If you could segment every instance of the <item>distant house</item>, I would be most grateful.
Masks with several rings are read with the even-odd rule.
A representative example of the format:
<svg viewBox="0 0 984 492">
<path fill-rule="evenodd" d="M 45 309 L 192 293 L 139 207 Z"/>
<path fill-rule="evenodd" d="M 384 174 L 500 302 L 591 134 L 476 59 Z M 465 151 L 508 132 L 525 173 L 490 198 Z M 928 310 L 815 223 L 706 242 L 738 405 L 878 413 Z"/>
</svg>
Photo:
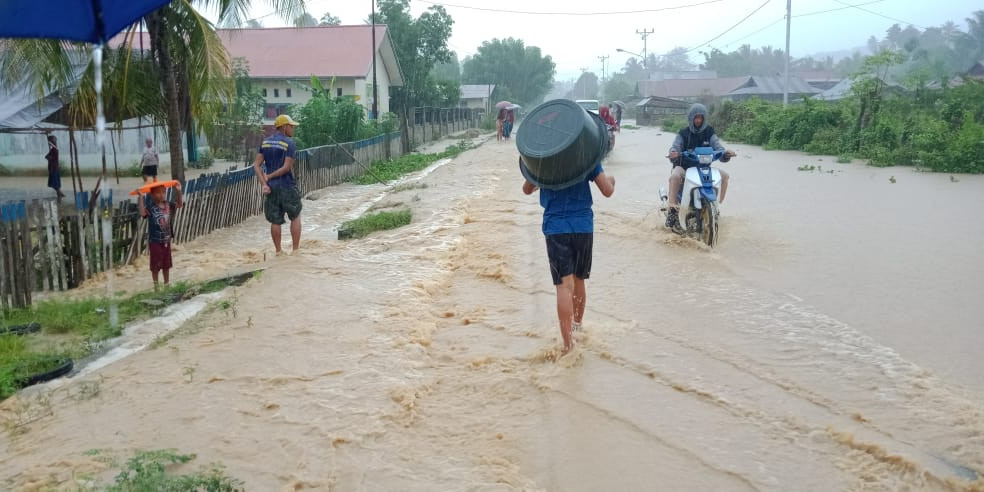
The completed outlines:
<svg viewBox="0 0 984 492">
<path fill-rule="evenodd" d="M 217 30 L 232 58 L 243 58 L 248 62 L 250 78 L 266 100 L 264 120 L 268 125 L 292 104 L 304 104 L 312 97 L 311 78 L 316 76 L 324 87 L 338 97 L 349 97 L 369 111 L 372 105 L 373 56 L 372 43 L 372 25 L 355 25 L 351 26 L 326 26 L 295 28 L 227 29 Z M 389 111 L 390 88 L 403 86 L 403 75 L 385 25 L 376 25 L 376 73 L 379 113 L 384 114 Z"/>
<path fill-rule="evenodd" d="M 755 97 L 764 100 L 778 102 L 783 100 L 785 77 L 774 77 L 750 76 L 748 80 L 731 91 L 723 98 L 736 101 L 746 100 Z M 789 80 L 788 97 L 790 101 L 798 100 L 804 97 L 818 94 L 822 91 L 808 84 L 804 80 L 790 75 Z"/>
<path fill-rule="evenodd" d="M 463 108 L 472 108 L 483 109 L 488 113 L 491 109 L 491 96 L 495 89 L 495 84 L 481 85 L 463 85 L 460 86 L 461 92 L 459 106 Z"/>
<path fill-rule="evenodd" d="M 852 86 L 856 83 L 854 79 L 848 78 L 842 80 L 834 86 L 814 96 L 814 99 L 826 101 L 838 101 L 852 95 Z M 890 92 L 901 92 L 904 88 L 896 83 L 879 79 Z"/>
<path fill-rule="evenodd" d="M 694 102 L 706 97 L 720 98 L 746 83 L 751 77 L 745 76 L 743 77 L 694 79 L 672 79 L 641 81 L 637 83 L 637 92 L 642 98 L 655 97 Z"/>
<path fill-rule="evenodd" d="M 640 125 L 660 124 L 667 116 L 685 116 L 691 104 L 691 103 L 674 99 L 664 98 L 655 96 L 651 96 L 643 99 L 635 105 L 636 111 L 636 123 Z"/>
<path fill-rule="evenodd" d="M 264 124 L 271 125 L 276 116 L 285 112 L 290 105 L 306 103 L 312 97 L 311 78 L 315 75 L 325 89 L 331 90 L 336 97 L 349 97 L 369 111 L 372 105 L 373 58 L 371 25 L 351 26 L 323 26 L 298 28 L 216 29 L 231 59 L 244 58 L 248 64 L 250 79 L 265 99 Z M 390 88 L 404 85 L 403 74 L 385 25 L 376 25 L 376 73 L 379 113 L 384 114 L 389 111 Z M 117 46 L 124 41 L 123 34 L 110 40 L 110 46 Z M 143 32 L 143 46 L 150 46 L 149 36 Z"/>
<path fill-rule="evenodd" d="M 809 85 L 822 91 L 829 89 L 841 81 L 841 77 L 837 76 L 833 71 L 819 70 L 817 71 L 800 71 L 790 72 L 791 77 L 796 77 L 803 80 Z"/>
<path fill-rule="evenodd" d="M 691 70 L 687 71 L 657 71 L 650 74 L 649 80 L 655 81 L 668 80 L 682 80 L 705 79 L 714 79 L 718 78 L 717 72 L 713 70 Z"/>
</svg>

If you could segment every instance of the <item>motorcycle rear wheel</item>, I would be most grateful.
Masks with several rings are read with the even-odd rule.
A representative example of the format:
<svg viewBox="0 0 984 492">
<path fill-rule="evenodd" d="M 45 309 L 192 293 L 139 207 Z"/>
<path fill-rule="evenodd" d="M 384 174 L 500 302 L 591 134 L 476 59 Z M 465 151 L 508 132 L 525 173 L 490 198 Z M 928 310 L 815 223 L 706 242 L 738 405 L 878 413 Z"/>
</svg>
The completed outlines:
<svg viewBox="0 0 984 492">
<path fill-rule="evenodd" d="M 718 241 L 718 211 L 716 202 L 704 200 L 700 211 L 699 220 L 699 231 L 701 241 L 710 247 L 714 247 Z"/>
</svg>

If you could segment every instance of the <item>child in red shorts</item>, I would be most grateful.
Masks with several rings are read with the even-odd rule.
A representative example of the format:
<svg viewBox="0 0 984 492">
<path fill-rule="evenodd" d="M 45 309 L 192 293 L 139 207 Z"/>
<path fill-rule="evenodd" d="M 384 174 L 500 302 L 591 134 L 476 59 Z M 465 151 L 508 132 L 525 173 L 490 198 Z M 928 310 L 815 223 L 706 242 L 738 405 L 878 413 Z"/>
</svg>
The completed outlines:
<svg viewBox="0 0 984 492">
<path fill-rule="evenodd" d="M 166 286 L 169 282 L 169 271 L 172 266 L 171 245 L 172 234 L 171 223 L 176 209 L 182 206 L 181 184 L 175 184 L 175 200 L 171 202 L 166 202 L 166 189 L 163 185 L 152 187 L 149 193 L 149 199 L 145 199 L 143 194 L 139 194 L 138 201 L 139 210 L 142 217 L 148 218 L 150 265 L 155 291 L 158 290 L 158 285 L 159 272 L 163 272 L 163 281 Z"/>
</svg>

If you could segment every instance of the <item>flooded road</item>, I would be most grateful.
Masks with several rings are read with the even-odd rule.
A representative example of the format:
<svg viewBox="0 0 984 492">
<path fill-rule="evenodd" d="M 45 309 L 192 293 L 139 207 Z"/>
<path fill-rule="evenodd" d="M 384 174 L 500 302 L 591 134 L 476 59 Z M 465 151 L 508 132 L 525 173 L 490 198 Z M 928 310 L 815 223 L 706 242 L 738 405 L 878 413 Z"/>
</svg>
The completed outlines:
<svg viewBox="0 0 984 492">
<path fill-rule="evenodd" d="M 50 414 L 0 438 L 1 488 L 42 490 L 63 487 L 80 475 L 111 479 L 114 469 L 85 451 L 173 448 L 198 454 L 197 464 L 219 462 L 251 490 L 978 490 L 984 487 L 984 364 L 980 359 L 982 263 L 971 251 L 984 237 L 981 221 L 983 177 L 936 175 L 819 161 L 814 157 L 736 146 L 740 158 L 726 165 L 733 178 L 723 213 L 721 244 L 713 252 L 662 230 L 654 196 L 669 172 L 663 156 L 672 136 L 649 129 L 623 132 L 605 168 L 618 180 L 613 198 L 596 198 L 595 256 L 583 333 L 574 354 L 558 359 L 559 334 L 536 197 L 522 195 L 514 144 L 491 142 L 394 186 L 345 185 L 315 193 L 305 203 L 302 252 L 275 259 L 261 217 L 176 248 L 174 279 L 209 278 L 237 269 L 266 268 L 261 277 L 227 294 L 228 303 L 190 321 L 166 345 L 137 353 L 50 393 Z M 335 241 L 336 226 L 367 208 L 412 208 L 413 224 L 356 241 Z M 0 418 L 9 418 L 46 390 L 38 387 L 0 405 Z M 133 291 L 148 283 L 145 263 L 122 272 L 117 281 Z M 100 385 L 97 396 L 80 398 L 70 388 L 87 382 Z M 797 171 L 807 163 L 835 173 Z"/>
</svg>

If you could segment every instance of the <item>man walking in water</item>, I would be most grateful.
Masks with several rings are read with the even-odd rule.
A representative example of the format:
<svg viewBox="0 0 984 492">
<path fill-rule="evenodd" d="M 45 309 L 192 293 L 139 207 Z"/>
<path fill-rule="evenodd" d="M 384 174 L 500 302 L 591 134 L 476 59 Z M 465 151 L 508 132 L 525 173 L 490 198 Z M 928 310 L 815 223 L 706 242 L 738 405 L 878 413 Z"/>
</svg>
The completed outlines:
<svg viewBox="0 0 984 492">
<path fill-rule="evenodd" d="M 275 133 L 263 141 L 254 162 L 255 173 L 262 186 L 262 191 L 265 196 L 264 203 L 264 216 L 271 225 L 270 231 L 277 255 L 282 254 L 281 237 L 281 226 L 285 223 L 284 213 L 290 221 L 290 230 L 292 241 L 292 251 L 298 251 L 300 243 L 301 225 L 300 215 L 302 207 L 301 199 L 292 170 L 296 151 L 295 144 L 291 138 L 298 123 L 286 114 L 276 117 L 274 125 L 276 129 Z"/>
<path fill-rule="evenodd" d="M 586 298 L 585 280 L 589 278 L 592 262 L 593 232 L 593 202 L 589 183 L 593 181 L 605 197 L 609 197 L 614 193 L 615 177 L 605 175 L 600 161 L 583 181 L 561 190 L 540 189 L 540 204 L 544 208 L 542 231 L 545 236 L 549 264 L 557 295 L 557 312 L 564 346 L 562 354 L 567 354 L 574 346 L 572 331 L 579 330 L 584 313 Z M 530 195 L 539 188 L 527 179 L 522 186 L 523 194 Z"/>
</svg>

